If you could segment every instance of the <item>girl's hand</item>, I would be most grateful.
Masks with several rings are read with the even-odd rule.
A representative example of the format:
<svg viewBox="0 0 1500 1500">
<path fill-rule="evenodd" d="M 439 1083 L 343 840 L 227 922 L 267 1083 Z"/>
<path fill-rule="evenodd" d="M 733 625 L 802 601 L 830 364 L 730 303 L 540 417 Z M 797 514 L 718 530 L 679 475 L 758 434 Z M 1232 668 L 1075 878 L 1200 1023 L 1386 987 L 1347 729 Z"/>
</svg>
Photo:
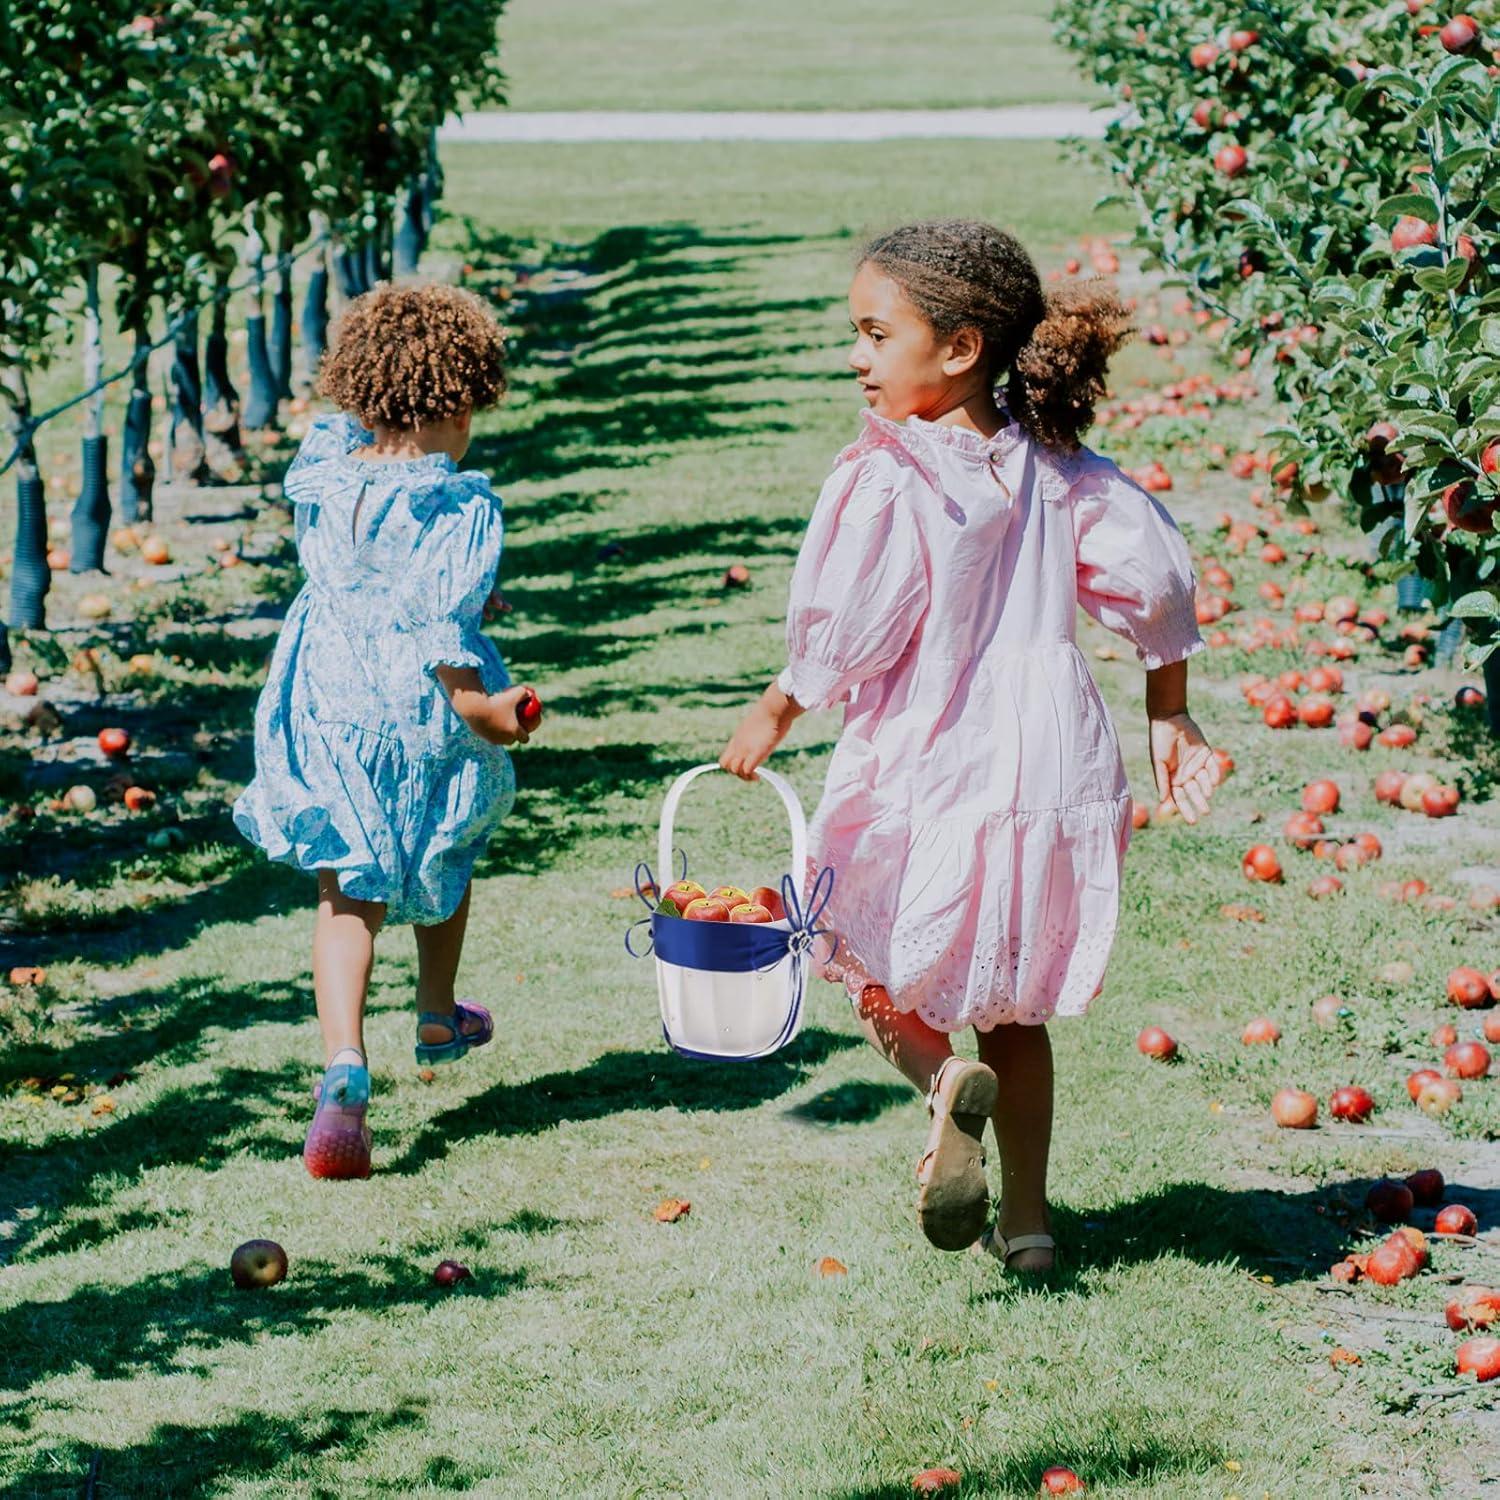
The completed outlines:
<svg viewBox="0 0 1500 1500">
<path fill-rule="evenodd" d="M 754 780 L 758 769 L 784 739 L 792 724 L 804 710 L 789 698 L 773 683 L 747 712 L 722 753 L 719 765 L 744 780 Z"/>
<path fill-rule="evenodd" d="M 1163 803 L 1172 802 L 1187 823 L 1192 824 L 1209 812 L 1209 801 L 1219 779 L 1217 763 L 1202 733 L 1189 714 L 1183 712 L 1151 717 L 1149 723 L 1150 750 L 1158 795 Z"/>
<path fill-rule="evenodd" d="M 529 743 L 531 731 L 538 726 L 534 721 L 529 730 L 520 718 L 520 708 L 523 702 L 535 690 L 524 683 L 488 697 L 488 721 L 494 733 L 485 737 L 503 746 Z"/>
<path fill-rule="evenodd" d="M 444 664 L 437 666 L 435 671 L 455 710 L 472 731 L 487 742 L 504 746 L 529 742 L 530 733 L 521 721 L 519 710 L 523 700 L 533 689 L 524 684 L 493 695 L 485 691 L 478 671 L 471 667 L 457 667 Z"/>
<path fill-rule="evenodd" d="M 483 607 L 483 618 L 485 622 L 489 622 L 500 616 L 513 612 L 513 607 L 506 602 L 498 584 L 488 596 Z"/>
</svg>

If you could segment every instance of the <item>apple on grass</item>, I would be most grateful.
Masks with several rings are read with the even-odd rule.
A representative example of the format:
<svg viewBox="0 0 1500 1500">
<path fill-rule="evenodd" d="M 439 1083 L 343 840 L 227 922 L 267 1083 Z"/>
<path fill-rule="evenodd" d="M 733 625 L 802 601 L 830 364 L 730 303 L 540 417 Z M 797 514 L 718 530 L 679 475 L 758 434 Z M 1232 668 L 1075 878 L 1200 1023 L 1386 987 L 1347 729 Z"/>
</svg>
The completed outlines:
<svg viewBox="0 0 1500 1500">
<path fill-rule="evenodd" d="M 1481 1078 L 1488 1074 L 1491 1063 L 1491 1055 L 1486 1047 L 1478 1041 L 1460 1041 L 1447 1049 L 1444 1055 L 1444 1064 L 1450 1077 L 1467 1080 Z"/>
<path fill-rule="evenodd" d="M 236 1288 L 243 1290 L 258 1289 L 276 1285 L 286 1277 L 288 1269 L 288 1260 L 285 1252 L 279 1244 L 267 1239 L 256 1239 L 240 1244 L 233 1253 L 230 1264 L 231 1277 Z"/>
<path fill-rule="evenodd" d="M 1447 977 L 1447 997 L 1453 1004 L 1466 1009 L 1480 1008 L 1489 1004 L 1492 998 L 1489 981 L 1481 971 L 1468 966 L 1459 966 L 1452 970 Z"/>
<path fill-rule="evenodd" d="M 1074 1493 L 1085 1493 L 1085 1485 L 1076 1472 L 1065 1466 L 1053 1465 L 1042 1473 L 1039 1495 Z"/>
<path fill-rule="evenodd" d="M 445 1259 L 438 1264 L 433 1273 L 433 1282 L 440 1287 L 450 1288 L 471 1277 L 471 1271 L 460 1262 L 450 1259 Z"/>
<path fill-rule="evenodd" d="M 1242 872 L 1248 880 L 1258 882 L 1280 882 L 1282 878 L 1282 869 L 1274 850 L 1265 844 L 1258 844 L 1248 850 L 1242 862 Z"/>
<path fill-rule="evenodd" d="M 1452 1331 L 1463 1331 L 1488 1328 L 1500 1321 L 1500 1292 L 1485 1286 L 1469 1286 L 1461 1289 L 1444 1307 L 1445 1320 Z"/>
<path fill-rule="evenodd" d="M 1431 1118 L 1442 1118 L 1462 1099 L 1462 1089 L 1458 1082 L 1450 1078 L 1440 1078 L 1426 1083 L 1419 1092 L 1416 1103 L 1419 1109 Z"/>
<path fill-rule="evenodd" d="M 1262 1016 L 1252 1019 L 1244 1028 L 1241 1039 L 1244 1045 L 1275 1044 L 1280 1040 L 1281 1032 L 1270 1018 Z"/>
<path fill-rule="evenodd" d="M 1293 1088 L 1283 1088 L 1273 1098 L 1271 1108 L 1274 1121 L 1280 1128 L 1299 1129 L 1313 1128 L 1317 1124 L 1318 1102 L 1315 1096 L 1306 1091 Z"/>
<path fill-rule="evenodd" d="M 1481 1336 L 1465 1340 L 1455 1352 L 1455 1363 L 1458 1374 L 1473 1374 L 1480 1384 L 1500 1377 L 1500 1337 Z"/>
<path fill-rule="evenodd" d="M 1177 1054 L 1177 1043 L 1162 1027 L 1153 1026 L 1143 1029 L 1138 1035 L 1136 1043 L 1138 1049 L 1143 1055 L 1160 1060 L 1172 1060 Z"/>
<path fill-rule="evenodd" d="M 118 727 L 107 727 L 99 731 L 98 742 L 101 752 L 110 757 L 120 757 L 128 753 L 131 745 L 131 738 L 127 731 Z"/>
<path fill-rule="evenodd" d="M 1371 1186 L 1366 1195 L 1366 1206 L 1377 1221 L 1384 1223 L 1398 1223 L 1409 1217 L 1415 1204 L 1415 1194 L 1408 1184 L 1391 1179 L 1382 1179 Z"/>
<path fill-rule="evenodd" d="M 1432 1082 L 1441 1080 L 1442 1076 L 1437 1070 L 1430 1068 L 1417 1069 L 1409 1074 L 1406 1083 L 1408 1093 L 1413 1102 L 1417 1101 L 1424 1087 Z"/>
<path fill-rule="evenodd" d="M 1369 1091 L 1360 1086 L 1348 1085 L 1336 1089 L 1330 1097 L 1330 1113 L 1334 1118 L 1354 1123 L 1364 1123 L 1375 1110 L 1375 1101 Z"/>
<path fill-rule="evenodd" d="M 1435 1207 L 1441 1203 L 1445 1187 L 1443 1175 L 1439 1170 L 1432 1168 L 1417 1170 L 1406 1177 L 1405 1184 L 1410 1189 L 1415 1204 L 1424 1207 Z"/>
<path fill-rule="evenodd" d="M 1434 1227 L 1434 1234 L 1443 1235 L 1474 1236 L 1478 1230 L 1478 1221 L 1476 1216 L 1466 1204 L 1451 1204 L 1442 1208 L 1437 1215 Z"/>
</svg>

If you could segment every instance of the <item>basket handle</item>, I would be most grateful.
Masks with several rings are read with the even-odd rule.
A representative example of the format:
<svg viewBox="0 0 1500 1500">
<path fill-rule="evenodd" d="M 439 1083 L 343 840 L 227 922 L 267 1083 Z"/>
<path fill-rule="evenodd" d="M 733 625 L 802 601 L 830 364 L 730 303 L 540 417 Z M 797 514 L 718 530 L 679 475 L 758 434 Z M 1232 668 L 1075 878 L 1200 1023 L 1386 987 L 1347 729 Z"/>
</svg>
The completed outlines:
<svg viewBox="0 0 1500 1500">
<path fill-rule="evenodd" d="M 789 819 L 792 843 L 791 877 L 800 889 L 805 876 L 807 856 L 807 828 L 802 806 L 793 788 L 777 773 L 762 768 L 757 773 L 757 778 L 771 785 L 781 798 Z M 700 765 L 680 775 L 668 791 L 662 808 L 658 845 L 658 869 L 670 871 L 673 867 L 672 862 L 674 823 L 678 807 L 688 787 L 701 776 L 722 769 L 716 763 Z M 779 880 L 772 883 L 779 889 Z"/>
</svg>

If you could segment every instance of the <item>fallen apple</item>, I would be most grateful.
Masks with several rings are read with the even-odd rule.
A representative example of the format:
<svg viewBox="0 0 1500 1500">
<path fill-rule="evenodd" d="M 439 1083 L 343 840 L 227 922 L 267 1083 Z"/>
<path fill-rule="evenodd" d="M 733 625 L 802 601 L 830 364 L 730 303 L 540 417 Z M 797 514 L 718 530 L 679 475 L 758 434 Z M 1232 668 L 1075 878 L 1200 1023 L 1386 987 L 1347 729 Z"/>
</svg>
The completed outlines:
<svg viewBox="0 0 1500 1500">
<path fill-rule="evenodd" d="M 1177 1043 L 1162 1027 L 1152 1026 L 1144 1029 L 1139 1033 L 1136 1042 L 1138 1050 L 1144 1055 L 1160 1060 L 1168 1060 L 1176 1056 L 1177 1050 Z"/>
<path fill-rule="evenodd" d="M 233 1253 L 230 1264 L 231 1277 L 236 1288 L 244 1290 L 264 1288 L 276 1285 L 286 1277 L 288 1269 L 288 1259 L 282 1247 L 273 1241 L 262 1238 L 242 1243 Z"/>
<path fill-rule="evenodd" d="M 1244 1045 L 1275 1044 L 1280 1040 L 1281 1032 L 1270 1018 L 1262 1016 L 1252 1019 L 1244 1028 L 1241 1039 Z"/>
<path fill-rule="evenodd" d="M 1417 1170 L 1405 1178 L 1405 1184 L 1411 1191 L 1415 1204 L 1424 1207 L 1434 1207 L 1441 1203 L 1445 1187 L 1443 1174 L 1435 1168 Z"/>
<path fill-rule="evenodd" d="M 156 792 L 136 785 L 127 786 L 122 795 L 123 805 L 131 812 L 145 811 L 156 803 Z"/>
<path fill-rule="evenodd" d="M 1074 1493 L 1085 1493 L 1085 1485 L 1076 1472 L 1065 1466 L 1053 1465 L 1042 1472 L 1039 1495 Z"/>
<path fill-rule="evenodd" d="M 1298 812 L 1292 814 L 1283 825 L 1283 837 L 1295 847 L 1305 850 L 1311 849 L 1325 831 L 1321 818 L 1311 812 Z"/>
<path fill-rule="evenodd" d="M 97 795 L 91 787 L 85 784 L 78 784 L 69 788 L 63 797 L 65 808 L 76 813 L 85 814 L 93 812 L 97 805 Z"/>
<path fill-rule="evenodd" d="M 445 1259 L 438 1264 L 433 1273 L 433 1282 L 440 1287 L 450 1288 L 471 1277 L 471 1271 L 460 1262 L 450 1259 Z"/>
<path fill-rule="evenodd" d="M 1392 724 L 1377 734 L 1377 742 L 1387 748 L 1407 748 L 1415 742 L 1417 735 L 1415 728 L 1407 724 Z"/>
<path fill-rule="evenodd" d="M 1293 1129 L 1307 1129 L 1315 1126 L 1318 1112 L 1318 1102 L 1315 1096 L 1303 1090 L 1292 1088 L 1283 1088 L 1273 1097 L 1271 1108 L 1273 1118 L 1278 1127 Z"/>
<path fill-rule="evenodd" d="M 106 756 L 119 757 L 128 753 L 131 745 L 131 737 L 125 729 L 116 727 L 108 727 L 99 731 L 97 739 L 100 749 Z"/>
<path fill-rule="evenodd" d="M 1434 1227 L 1434 1233 L 1440 1235 L 1475 1236 L 1478 1231 L 1478 1220 L 1472 1209 L 1466 1205 L 1454 1203 L 1443 1207 L 1437 1215 Z"/>
<path fill-rule="evenodd" d="M 1457 1028 L 1451 1023 L 1440 1023 L 1429 1035 L 1429 1043 L 1436 1048 L 1443 1049 L 1453 1045 L 1458 1039 Z"/>
<path fill-rule="evenodd" d="M 1326 1030 L 1335 1028 L 1340 1022 L 1353 1014 L 1352 1010 L 1341 997 L 1331 994 L 1321 997 L 1313 1003 L 1311 1010 L 1314 1021 L 1319 1027 Z"/>
<path fill-rule="evenodd" d="M 1336 1088 L 1330 1098 L 1330 1113 L 1333 1118 L 1355 1123 L 1363 1123 L 1375 1110 L 1375 1100 L 1367 1090 L 1360 1086 L 1349 1085 Z"/>
<path fill-rule="evenodd" d="M 737 563 L 730 566 L 724 574 L 723 585 L 726 589 L 741 589 L 749 587 L 751 580 L 750 570 L 743 564 Z"/>
<path fill-rule="evenodd" d="M 1492 998 L 1488 978 L 1479 970 L 1466 966 L 1459 966 L 1450 971 L 1447 977 L 1446 991 L 1448 999 L 1454 1004 L 1465 1009 L 1480 1008 L 1488 1005 Z"/>
<path fill-rule="evenodd" d="M 1338 785 L 1332 780 L 1324 779 L 1308 783 L 1303 789 L 1301 796 L 1301 805 L 1304 812 L 1321 816 L 1337 812 L 1340 804 L 1341 794 Z"/>
<path fill-rule="evenodd" d="M 1419 1258 L 1415 1250 L 1404 1237 L 1393 1235 L 1370 1254 L 1364 1273 L 1375 1284 L 1390 1286 L 1415 1276 L 1421 1268 Z"/>
<path fill-rule="evenodd" d="M 1415 1200 L 1414 1191 L 1405 1183 L 1390 1179 L 1383 1179 L 1373 1184 L 1367 1192 L 1365 1203 L 1367 1208 L 1378 1221 L 1384 1223 L 1398 1223 L 1411 1215 Z"/>
<path fill-rule="evenodd" d="M 1444 1307 L 1445 1320 L 1452 1331 L 1465 1331 L 1488 1328 L 1500 1321 L 1500 1292 L 1485 1286 L 1463 1287 Z"/>
<path fill-rule="evenodd" d="M 1279 882 L 1282 878 L 1282 870 L 1275 852 L 1269 845 L 1259 844 L 1248 850 L 1242 862 L 1242 872 L 1247 879 L 1256 882 Z"/>
<path fill-rule="evenodd" d="M 913 1476 L 911 1487 L 916 1494 L 940 1494 L 955 1488 L 962 1483 L 962 1475 L 952 1468 L 938 1467 L 922 1470 Z"/>
<path fill-rule="evenodd" d="M 1324 875 L 1314 879 L 1307 887 L 1307 894 L 1314 899 L 1324 899 L 1337 895 L 1344 890 L 1343 882 L 1333 875 Z"/>
<path fill-rule="evenodd" d="M 1389 805 L 1399 805 L 1403 789 L 1409 774 L 1398 770 L 1381 771 L 1376 777 L 1374 784 L 1374 794 L 1377 801 Z"/>
<path fill-rule="evenodd" d="M 1481 1336 L 1465 1340 L 1455 1352 L 1455 1363 L 1458 1374 L 1473 1374 L 1481 1384 L 1500 1376 L 1500 1338 Z"/>
<path fill-rule="evenodd" d="M 1436 818 L 1452 816 L 1457 812 L 1460 801 L 1460 794 L 1457 788 L 1447 785 L 1440 785 L 1424 791 L 1421 801 L 1421 809 L 1429 818 Z"/>
<path fill-rule="evenodd" d="M 35 696 L 39 688 L 39 680 L 33 672 L 21 670 L 12 672 L 5 678 L 5 690 L 14 696 Z"/>
<path fill-rule="evenodd" d="M 1406 1085 L 1409 1096 L 1413 1102 L 1417 1100 L 1422 1090 L 1428 1083 L 1440 1080 L 1442 1075 L 1434 1069 L 1428 1068 L 1422 1068 L 1414 1071 L 1407 1076 Z"/>
<path fill-rule="evenodd" d="M 1447 1077 L 1425 1083 L 1416 1101 L 1422 1112 L 1432 1118 L 1442 1118 L 1462 1099 L 1462 1090 L 1457 1082 Z"/>
<path fill-rule="evenodd" d="M 1489 1051 L 1480 1041 L 1459 1041 L 1447 1049 L 1444 1055 L 1444 1064 L 1450 1077 L 1466 1080 L 1481 1078 L 1488 1074 L 1492 1059 Z"/>
</svg>

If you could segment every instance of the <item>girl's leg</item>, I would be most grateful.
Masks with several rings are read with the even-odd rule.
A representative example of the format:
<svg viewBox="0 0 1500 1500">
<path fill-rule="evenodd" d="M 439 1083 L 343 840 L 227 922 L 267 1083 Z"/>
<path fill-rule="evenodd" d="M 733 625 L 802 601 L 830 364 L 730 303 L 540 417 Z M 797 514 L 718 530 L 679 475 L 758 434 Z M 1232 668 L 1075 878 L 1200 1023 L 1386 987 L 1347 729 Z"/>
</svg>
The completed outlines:
<svg viewBox="0 0 1500 1500">
<path fill-rule="evenodd" d="M 374 952 L 374 939 L 382 924 L 386 909 L 383 903 L 353 900 L 342 893 L 333 870 L 318 870 L 319 898 L 313 945 L 313 970 L 316 1001 L 327 1063 L 331 1064 L 340 1053 L 357 1053 L 361 1063 L 364 1059 L 363 1021 Z"/>
<path fill-rule="evenodd" d="M 455 1006 L 455 982 L 464 940 L 472 890 L 471 881 L 453 915 L 441 923 L 416 926 L 414 930 L 418 955 L 417 1005 L 419 1014 L 430 1013 L 452 1018 Z M 451 1039 L 450 1027 L 428 1024 L 419 1027 L 419 1041 L 437 1046 Z M 483 1019 L 471 1013 L 461 1018 L 460 1027 L 467 1035 L 483 1030 Z"/>
<path fill-rule="evenodd" d="M 895 1009 L 886 990 L 880 986 L 867 986 L 855 1007 L 856 1015 L 869 1041 L 925 1095 L 931 1086 L 933 1078 L 952 1051 L 949 1036 L 930 1027 L 914 1013 L 904 1013 Z"/>
<path fill-rule="evenodd" d="M 997 1076 L 999 1087 L 993 1122 L 1001 1158 L 1002 1188 L 997 1223 L 998 1232 L 1007 1239 L 1026 1233 L 1051 1233 L 1051 1220 L 1045 1197 L 1053 1111 L 1053 1063 L 1049 1037 L 1045 1025 L 1006 1024 L 977 1034 L 980 1058 Z M 1014 1269 L 1048 1269 L 1053 1263 L 1053 1253 L 1045 1249 L 1018 1250 L 1008 1263 Z"/>
</svg>

